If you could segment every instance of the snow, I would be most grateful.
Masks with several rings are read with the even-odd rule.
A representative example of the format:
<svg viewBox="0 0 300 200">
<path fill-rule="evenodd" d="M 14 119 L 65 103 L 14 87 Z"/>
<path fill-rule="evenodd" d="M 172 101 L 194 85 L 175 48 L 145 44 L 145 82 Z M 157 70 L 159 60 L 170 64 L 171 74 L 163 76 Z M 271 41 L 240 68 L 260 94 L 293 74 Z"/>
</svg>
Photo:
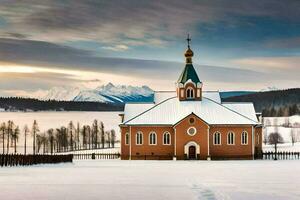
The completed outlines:
<svg viewBox="0 0 300 200">
<path fill-rule="evenodd" d="M 117 134 L 117 139 L 120 139 L 119 131 L 119 127 L 118 125 L 120 122 L 119 112 L 72 112 L 62 111 L 58 112 L 52 111 L 54 112 L 45 111 L 47 112 L 0 112 L 0 123 L 5 122 L 12 120 L 15 124 L 19 126 L 21 131 L 20 137 L 18 143 L 18 150 L 17 148 L 18 153 L 24 153 L 24 138 L 23 129 L 25 124 L 27 124 L 30 130 L 32 127 L 33 121 L 37 120 L 40 131 L 42 133 L 51 128 L 58 128 L 62 126 L 67 126 L 71 119 L 76 127 L 79 121 L 81 127 L 87 124 L 91 125 L 95 119 L 104 123 L 105 130 L 109 130 L 114 129 Z M 27 145 L 27 152 L 30 153 L 32 149 L 32 143 L 31 136 L 29 133 L 28 138 Z M 9 152 L 13 152 L 13 147 L 11 147 Z M 0 151 L 2 154 L 2 148 Z"/>
<path fill-rule="evenodd" d="M 300 142 L 296 142 L 298 143 L 294 143 L 294 146 L 292 143 L 288 143 L 278 144 L 277 146 L 278 152 L 286 151 L 287 152 L 300 152 Z M 266 152 L 275 152 L 274 145 L 266 144 L 268 145 L 263 145 L 263 151 Z"/>
<path fill-rule="evenodd" d="M 254 121 L 249 118 L 242 115 L 210 99 L 203 97 L 202 101 L 179 101 L 178 97 L 173 97 L 156 105 L 142 114 L 124 123 L 128 125 L 146 125 L 150 124 L 171 125 L 175 124 L 189 115 L 193 113 L 209 124 L 247 124 L 251 125 L 254 124 L 258 124 L 257 120 Z M 126 117 L 126 111 L 125 114 Z"/>
<path fill-rule="evenodd" d="M 20 167 L 2 168 L 0 171 L 0 186 L 1 188 L 0 199 L 11 200 L 23 199 L 40 200 L 46 199 L 49 200 L 68 199 L 77 200 L 87 199 L 91 200 L 96 199 L 125 199 L 142 200 L 189 199 L 209 199 L 254 200 L 258 199 L 271 200 L 287 199 L 292 200 L 298 200 L 300 196 L 300 160 L 268 161 L 157 161 L 132 161 L 110 160 L 80 160 L 73 163 L 50 165 L 41 165 L 25 167 Z"/>
<path fill-rule="evenodd" d="M 157 104 L 167 99 L 177 96 L 176 91 L 155 91 L 154 96 L 154 100 L 155 104 Z M 221 100 L 220 95 L 218 91 L 203 91 L 202 96 L 210 99 L 219 103 L 221 103 Z"/>
<path fill-rule="evenodd" d="M 51 88 L 45 91 L 33 92 L 30 96 L 27 94 L 23 96 L 45 100 L 49 100 L 49 99 L 53 100 L 78 101 L 91 101 L 111 103 L 117 103 L 124 102 L 137 99 L 139 100 L 145 98 L 149 98 L 153 95 L 153 91 L 149 87 L 145 86 L 140 87 L 136 86 L 116 85 L 111 84 L 113 83 L 107 83 L 109 84 L 99 86 L 95 88 L 79 87 L 66 86 L 56 87 Z"/>
<path fill-rule="evenodd" d="M 248 102 L 244 103 L 240 103 L 232 102 L 234 103 L 225 102 L 227 103 L 222 103 L 222 105 L 239 113 L 249 118 L 254 121 L 255 121 L 259 120 L 257 119 L 253 103 Z"/>
<path fill-rule="evenodd" d="M 143 112 L 149 109 L 155 105 L 156 104 L 150 103 L 137 103 L 139 104 L 131 103 L 127 103 L 126 105 L 125 103 L 124 111 L 125 115 L 124 116 L 124 121 L 126 121 L 133 118 L 134 117 Z"/>
</svg>

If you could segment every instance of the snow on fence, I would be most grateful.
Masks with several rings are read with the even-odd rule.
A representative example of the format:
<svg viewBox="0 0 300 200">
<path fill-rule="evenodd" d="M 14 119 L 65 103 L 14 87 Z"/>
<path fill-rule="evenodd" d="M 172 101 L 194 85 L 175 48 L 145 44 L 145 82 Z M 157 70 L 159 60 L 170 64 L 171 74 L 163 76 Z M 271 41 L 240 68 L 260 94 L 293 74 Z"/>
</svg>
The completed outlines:
<svg viewBox="0 0 300 200">
<path fill-rule="evenodd" d="M 91 153 L 89 154 L 72 154 L 74 159 L 80 160 L 85 159 L 118 159 L 120 158 L 120 154 L 118 153 Z"/>
<path fill-rule="evenodd" d="M 1 167 L 10 166 L 22 166 L 40 164 L 50 164 L 66 162 L 72 162 L 73 158 L 74 157 L 70 154 L 71 155 L 30 155 L 12 154 L 0 154 L 0 165 Z"/>
<path fill-rule="evenodd" d="M 300 152 L 277 152 L 277 156 L 275 152 L 263 152 L 263 159 L 268 160 L 275 159 L 275 158 L 279 160 L 291 160 L 300 159 Z"/>
</svg>

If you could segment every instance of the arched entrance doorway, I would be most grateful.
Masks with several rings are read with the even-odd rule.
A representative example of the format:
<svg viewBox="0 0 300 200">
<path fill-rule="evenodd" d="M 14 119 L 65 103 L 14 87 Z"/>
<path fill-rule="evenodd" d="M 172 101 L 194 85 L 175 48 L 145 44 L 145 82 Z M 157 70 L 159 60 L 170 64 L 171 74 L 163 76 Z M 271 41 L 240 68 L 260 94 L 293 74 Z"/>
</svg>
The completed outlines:
<svg viewBox="0 0 300 200">
<path fill-rule="evenodd" d="M 200 151 L 200 145 L 198 144 L 194 141 L 189 141 L 191 142 L 186 143 L 184 147 L 184 154 L 186 155 L 186 159 L 191 159 L 191 160 L 195 159 L 199 159 Z"/>
<path fill-rule="evenodd" d="M 191 160 L 197 159 L 196 158 L 196 147 L 194 146 L 189 146 L 188 152 L 189 150 L 188 156 L 190 157 L 187 157 Z"/>
</svg>

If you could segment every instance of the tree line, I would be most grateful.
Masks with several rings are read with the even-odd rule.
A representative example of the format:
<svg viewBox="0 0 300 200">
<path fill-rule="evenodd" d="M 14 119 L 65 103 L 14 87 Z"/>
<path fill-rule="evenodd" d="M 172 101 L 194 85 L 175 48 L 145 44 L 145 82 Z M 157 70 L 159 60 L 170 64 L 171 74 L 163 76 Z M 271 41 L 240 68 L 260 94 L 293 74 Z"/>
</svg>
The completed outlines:
<svg viewBox="0 0 300 200">
<path fill-rule="evenodd" d="M 292 88 L 294 89 L 281 90 L 261 92 L 257 92 L 252 94 L 223 98 L 222 101 L 227 102 L 253 102 L 256 112 L 262 112 L 264 117 L 287 116 L 291 116 L 296 114 L 300 114 L 300 88 Z"/>
<path fill-rule="evenodd" d="M 124 106 L 123 104 L 113 104 L 98 102 L 65 101 L 49 100 L 40 100 L 31 98 L 15 97 L 0 97 L 0 108 L 4 109 L 6 111 L 44 111 L 48 110 L 57 111 L 118 111 L 123 110 Z"/>
<path fill-rule="evenodd" d="M 66 126 L 62 126 L 58 128 L 51 128 L 45 131 L 41 132 L 38 123 L 35 119 L 30 129 L 28 125 L 25 125 L 22 129 L 12 121 L 4 122 L 0 123 L 0 140 L 2 144 L 2 154 L 17 153 L 17 148 L 20 143 L 18 143 L 21 135 L 25 136 L 24 137 L 24 148 L 23 150 L 25 155 L 27 154 L 29 143 L 29 138 L 32 139 L 32 154 L 45 153 L 65 152 L 68 151 L 105 148 L 114 148 L 116 142 L 116 134 L 115 130 L 105 130 L 103 122 L 99 121 L 95 119 L 91 125 L 83 125 L 82 127 L 78 121 L 75 125 L 71 120 Z M 10 147 L 13 147 L 14 152 L 10 152 Z"/>
<path fill-rule="evenodd" d="M 262 116 L 267 117 L 284 117 L 296 115 L 300 114 L 300 108 L 296 105 L 298 104 L 293 104 L 291 105 L 285 106 L 281 106 L 277 108 L 275 107 L 268 107 L 262 110 Z"/>
</svg>

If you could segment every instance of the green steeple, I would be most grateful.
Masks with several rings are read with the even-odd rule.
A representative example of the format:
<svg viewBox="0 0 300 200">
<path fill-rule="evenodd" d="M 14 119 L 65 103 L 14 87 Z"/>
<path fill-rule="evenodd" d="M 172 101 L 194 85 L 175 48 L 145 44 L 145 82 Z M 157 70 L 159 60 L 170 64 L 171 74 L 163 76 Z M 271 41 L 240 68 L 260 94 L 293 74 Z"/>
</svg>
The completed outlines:
<svg viewBox="0 0 300 200">
<path fill-rule="evenodd" d="M 201 82 L 192 64 L 193 51 L 190 48 L 190 42 L 191 40 L 188 35 L 187 41 L 188 43 L 188 48 L 184 54 L 186 58 L 186 63 L 185 67 L 178 80 L 178 83 L 183 83 L 183 84 L 189 80 L 190 80 L 196 84 Z"/>
<path fill-rule="evenodd" d="M 196 83 L 196 84 L 201 82 L 192 64 L 193 63 L 187 63 L 185 66 L 185 67 L 178 80 L 178 83 L 182 83 L 182 84 L 186 83 L 190 78 L 192 82 Z"/>
</svg>

